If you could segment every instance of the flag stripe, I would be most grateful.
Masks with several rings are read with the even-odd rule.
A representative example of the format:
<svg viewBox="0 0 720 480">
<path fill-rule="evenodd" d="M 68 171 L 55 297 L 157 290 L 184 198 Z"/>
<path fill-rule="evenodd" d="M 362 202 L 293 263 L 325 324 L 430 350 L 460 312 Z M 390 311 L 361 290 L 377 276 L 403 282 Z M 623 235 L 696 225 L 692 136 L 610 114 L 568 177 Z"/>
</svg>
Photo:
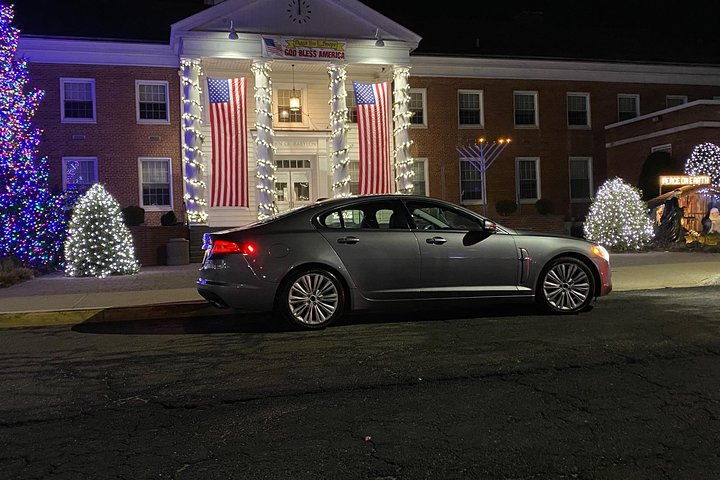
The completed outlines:
<svg viewBox="0 0 720 480">
<path fill-rule="evenodd" d="M 366 84 L 358 82 L 353 82 L 356 100 L 358 123 L 359 151 L 359 194 L 384 193 L 392 193 L 392 186 L 390 156 L 390 137 L 388 121 L 389 117 L 388 110 L 390 94 L 389 83 Z"/>
<path fill-rule="evenodd" d="M 212 149 L 212 176 L 210 202 L 210 207 L 236 206 L 249 207 L 248 182 L 246 95 L 246 77 L 229 79 L 208 79 Z"/>
</svg>

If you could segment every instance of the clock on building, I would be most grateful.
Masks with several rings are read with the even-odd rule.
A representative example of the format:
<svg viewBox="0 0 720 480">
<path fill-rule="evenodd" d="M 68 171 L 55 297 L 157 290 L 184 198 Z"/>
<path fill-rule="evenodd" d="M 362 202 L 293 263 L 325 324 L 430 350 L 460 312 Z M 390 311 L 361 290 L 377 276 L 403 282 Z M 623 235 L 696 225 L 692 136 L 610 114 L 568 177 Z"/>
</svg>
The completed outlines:
<svg viewBox="0 0 720 480">
<path fill-rule="evenodd" d="M 287 10 L 288 16 L 291 21 L 300 24 L 304 23 L 309 21 L 312 13 L 310 3 L 308 0 L 289 0 Z"/>
</svg>

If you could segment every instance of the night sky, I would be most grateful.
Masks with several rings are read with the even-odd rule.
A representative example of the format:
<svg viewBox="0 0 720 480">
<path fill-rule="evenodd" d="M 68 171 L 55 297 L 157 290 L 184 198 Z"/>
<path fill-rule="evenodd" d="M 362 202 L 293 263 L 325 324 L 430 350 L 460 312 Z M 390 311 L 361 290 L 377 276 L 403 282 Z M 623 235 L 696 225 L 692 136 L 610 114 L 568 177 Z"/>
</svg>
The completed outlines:
<svg viewBox="0 0 720 480">
<path fill-rule="evenodd" d="M 699 63 L 720 64 L 720 2 L 690 0 L 662 9 L 656 2 L 611 0 L 603 1 L 583 0 L 570 3 L 558 0 L 521 0 L 437 2 L 429 5 L 412 0 L 362 0 L 369 6 L 423 37 L 416 54 L 435 54 L 559 58 L 575 59 Z M 168 43 L 170 24 L 207 8 L 201 0 L 15 0 L 16 25 L 26 34 L 135 39 Z"/>
</svg>

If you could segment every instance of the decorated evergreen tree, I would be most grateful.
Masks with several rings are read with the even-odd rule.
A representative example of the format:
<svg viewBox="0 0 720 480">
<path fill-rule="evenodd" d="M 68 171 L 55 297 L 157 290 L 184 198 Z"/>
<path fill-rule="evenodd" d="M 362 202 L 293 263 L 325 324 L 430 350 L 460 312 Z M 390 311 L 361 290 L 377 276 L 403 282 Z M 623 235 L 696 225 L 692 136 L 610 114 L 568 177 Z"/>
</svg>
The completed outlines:
<svg viewBox="0 0 720 480">
<path fill-rule="evenodd" d="M 68 236 L 65 242 L 65 271 L 68 276 L 79 277 L 105 277 L 115 274 L 125 275 L 138 273 L 140 265 L 135 256 L 133 240 L 130 230 L 125 224 L 119 204 L 106 190 L 101 184 L 94 184 L 75 204 L 68 228 Z"/>
<path fill-rule="evenodd" d="M 648 245 L 654 234 L 653 225 L 648 213 L 647 207 L 641 199 L 640 191 L 619 178 L 615 178 L 605 182 L 599 189 L 595 198 L 592 203 L 584 225 L 585 238 L 591 241 L 599 243 L 614 251 L 624 251 L 639 250 Z"/>
<path fill-rule="evenodd" d="M 716 187 L 720 187 L 720 147 L 712 143 L 704 143 L 696 146 L 693 150 L 685 165 L 685 174 L 694 176 L 699 175 L 707 175 L 711 177 L 711 184 Z"/>
<path fill-rule="evenodd" d="M 30 126 L 36 110 L 45 92 L 35 90 L 24 94 L 24 88 L 28 80 L 26 59 L 15 57 L 20 32 L 11 25 L 14 15 L 13 8 L 0 1 L 0 258 L 15 255 L 23 265 L 40 270 L 54 269 L 61 263 L 62 244 L 65 232 L 64 199 L 62 195 L 55 195 L 48 189 L 48 168 L 46 158 L 36 159 L 41 131 Z"/>
</svg>

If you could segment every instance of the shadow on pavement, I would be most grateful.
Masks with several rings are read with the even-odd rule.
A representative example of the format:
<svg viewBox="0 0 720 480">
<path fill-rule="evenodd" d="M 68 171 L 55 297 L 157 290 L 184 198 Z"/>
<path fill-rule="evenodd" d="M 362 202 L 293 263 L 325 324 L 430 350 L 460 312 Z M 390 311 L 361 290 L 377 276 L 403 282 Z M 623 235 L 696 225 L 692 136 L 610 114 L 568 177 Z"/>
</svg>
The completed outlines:
<svg viewBox="0 0 720 480">
<path fill-rule="evenodd" d="M 169 335 L 247 333 L 305 333 L 286 324 L 269 313 L 229 313 L 225 315 L 202 315 L 178 318 L 138 318 L 131 320 L 104 321 L 100 319 L 91 319 L 73 326 L 72 330 L 80 333 L 120 335 Z M 519 316 L 528 317 L 545 315 L 535 306 L 536 305 L 487 305 L 459 309 L 440 306 L 426 307 L 422 309 L 388 308 L 381 311 L 352 313 L 327 328 L 330 329 L 358 325 L 387 324 L 413 322 L 446 321 L 477 318 L 514 317 Z"/>
</svg>

